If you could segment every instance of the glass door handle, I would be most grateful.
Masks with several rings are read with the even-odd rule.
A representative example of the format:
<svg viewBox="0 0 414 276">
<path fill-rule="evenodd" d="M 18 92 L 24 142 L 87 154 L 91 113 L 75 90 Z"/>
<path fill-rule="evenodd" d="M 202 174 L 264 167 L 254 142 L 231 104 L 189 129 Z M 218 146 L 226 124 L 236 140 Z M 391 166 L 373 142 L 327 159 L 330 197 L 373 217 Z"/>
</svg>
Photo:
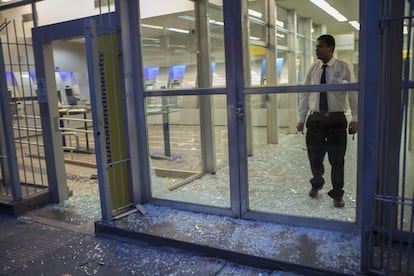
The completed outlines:
<svg viewBox="0 0 414 276">
<path fill-rule="evenodd" d="M 242 121 L 244 116 L 243 108 L 244 107 L 240 106 L 238 108 L 237 106 L 236 113 L 237 119 L 240 121 Z"/>
</svg>

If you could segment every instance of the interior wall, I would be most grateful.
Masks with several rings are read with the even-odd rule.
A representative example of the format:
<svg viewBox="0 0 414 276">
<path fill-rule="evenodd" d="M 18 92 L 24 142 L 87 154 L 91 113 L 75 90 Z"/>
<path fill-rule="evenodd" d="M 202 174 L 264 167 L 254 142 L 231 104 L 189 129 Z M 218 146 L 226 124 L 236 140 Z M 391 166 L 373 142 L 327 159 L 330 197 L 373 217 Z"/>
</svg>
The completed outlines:
<svg viewBox="0 0 414 276">
<path fill-rule="evenodd" d="M 93 0 L 86 1 L 84 0 L 45 0 L 36 3 L 36 7 L 38 15 L 38 22 L 39 26 L 51 24 L 65 21 L 75 19 L 86 17 L 93 15 L 99 14 L 99 9 L 95 9 Z M 102 12 L 108 12 L 103 10 Z"/>
<path fill-rule="evenodd" d="M 90 99 L 89 85 L 88 74 L 85 45 L 83 41 L 78 41 L 74 42 L 68 41 L 54 41 L 53 44 L 53 54 L 55 69 L 56 72 L 73 72 L 73 82 L 71 86 L 75 95 L 82 100 L 89 101 Z M 57 87 L 59 91 L 59 89 L 63 89 L 63 87 Z"/>
<path fill-rule="evenodd" d="M 82 72 L 87 73 L 87 67 L 86 56 L 85 43 L 81 42 L 57 41 L 53 43 L 53 53 L 55 65 L 59 71 L 78 72 Z"/>
<path fill-rule="evenodd" d="M 38 26 L 42 26 L 90 16 L 114 11 L 114 6 L 109 7 L 95 8 L 93 0 L 44 0 L 36 3 Z M 144 18 L 186 11 L 195 9 L 193 1 L 187 0 L 177 0 L 173 1 L 157 0 L 140 0 L 140 9 L 141 17 Z M 32 14 L 32 6 L 30 5 L 23 6 L 6 10 L 0 12 L 0 20 L 3 21 L 5 19 L 14 20 L 20 24 L 22 21 L 22 14 Z M 25 34 L 30 36 L 32 35 L 27 33 Z"/>
</svg>

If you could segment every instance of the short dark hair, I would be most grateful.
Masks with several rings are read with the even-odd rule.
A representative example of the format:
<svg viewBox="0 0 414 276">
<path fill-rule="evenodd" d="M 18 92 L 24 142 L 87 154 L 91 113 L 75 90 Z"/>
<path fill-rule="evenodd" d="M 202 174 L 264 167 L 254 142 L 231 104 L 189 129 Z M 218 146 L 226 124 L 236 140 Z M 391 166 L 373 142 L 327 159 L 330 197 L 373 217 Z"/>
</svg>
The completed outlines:
<svg viewBox="0 0 414 276">
<path fill-rule="evenodd" d="M 335 46 L 335 40 L 333 36 L 328 34 L 324 34 L 324 35 L 319 36 L 317 40 L 320 41 L 324 42 L 328 47 L 332 47 L 334 50 Z"/>
</svg>

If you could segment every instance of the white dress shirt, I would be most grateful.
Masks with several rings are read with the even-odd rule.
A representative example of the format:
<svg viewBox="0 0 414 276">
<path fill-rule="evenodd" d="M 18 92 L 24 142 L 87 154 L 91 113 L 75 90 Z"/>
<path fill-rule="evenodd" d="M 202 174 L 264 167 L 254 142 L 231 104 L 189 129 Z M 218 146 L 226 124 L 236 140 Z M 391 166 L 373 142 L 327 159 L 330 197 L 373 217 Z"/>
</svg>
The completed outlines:
<svg viewBox="0 0 414 276">
<path fill-rule="evenodd" d="M 328 106 L 328 112 L 346 112 L 350 106 L 351 112 L 351 121 L 356 122 L 358 121 L 358 96 L 356 91 L 338 91 L 336 92 L 327 92 Z M 352 65 L 340 60 L 333 58 L 327 63 L 326 74 L 326 84 L 333 84 L 349 82 L 354 82 L 354 76 L 352 68 Z M 319 112 L 319 97 L 320 93 L 316 92 L 308 92 L 299 94 L 299 110 L 298 122 L 304 123 L 307 115 L 308 111 Z M 320 84 L 323 62 L 319 60 L 311 66 L 307 73 L 304 84 Z"/>
</svg>

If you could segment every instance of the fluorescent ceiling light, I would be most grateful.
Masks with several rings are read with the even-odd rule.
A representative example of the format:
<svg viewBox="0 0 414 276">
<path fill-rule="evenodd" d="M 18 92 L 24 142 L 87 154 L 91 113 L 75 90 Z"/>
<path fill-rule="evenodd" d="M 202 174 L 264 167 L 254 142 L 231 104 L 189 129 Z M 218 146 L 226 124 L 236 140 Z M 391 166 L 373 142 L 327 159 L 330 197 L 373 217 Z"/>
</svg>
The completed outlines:
<svg viewBox="0 0 414 276">
<path fill-rule="evenodd" d="M 276 26 L 283 28 L 284 28 L 284 22 L 276 19 Z"/>
<path fill-rule="evenodd" d="M 146 40 L 158 42 L 161 40 L 158 38 L 154 38 L 144 37 L 141 39 Z"/>
<path fill-rule="evenodd" d="M 348 23 L 354 27 L 355 29 L 359 31 L 360 29 L 360 23 L 357 21 L 349 21 Z"/>
<path fill-rule="evenodd" d="M 156 44 L 149 44 L 143 43 L 143 46 L 146 47 L 158 47 L 159 49 L 160 45 Z"/>
<path fill-rule="evenodd" d="M 170 44 L 169 47 L 182 48 L 187 48 L 187 46 L 183 45 L 174 44 Z"/>
<path fill-rule="evenodd" d="M 262 13 L 251 9 L 248 9 L 248 14 L 255 17 L 260 18 L 262 18 Z"/>
<path fill-rule="evenodd" d="M 188 35 L 189 31 L 189 30 L 180 29 L 174 28 L 166 28 L 167 30 L 180 33 L 187 33 Z"/>
<path fill-rule="evenodd" d="M 251 36 L 248 38 L 251 40 L 260 40 L 260 38 Z"/>
<path fill-rule="evenodd" d="M 193 16 L 185 15 L 181 15 L 177 17 L 184 20 L 192 21 L 195 21 L 195 18 Z"/>
<path fill-rule="evenodd" d="M 224 24 L 223 22 L 214 20 L 212 18 L 211 20 L 210 18 L 209 23 L 221 26 L 225 25 Z"/>
<path fill-rule="evenodd" d="M 348 19 L 324 0 L 309 0 L 313 3 L 330 15 L 336 19 L 337 21 L 342 22 L 348 21 Z"/>
<path fill-rule="evenodd" d="M 157 29 L 163 29 L 163 27 L 161 26 L 153 25 L 145 24 L 141 24 L 142 27 L 150 28 Z"/>
<path fill-rule="evenodd" d="M 184 20 L 185 20 L 194 22 L 195 20 L 196 19 L 192 16 L 186 15 L 181 15 L 177 17 Z M 222 26 L 224 25 L 224 23 L 220 21 L 212 20 L 214 19 L 209 19 L 209 23 Z"/>
</svg>

